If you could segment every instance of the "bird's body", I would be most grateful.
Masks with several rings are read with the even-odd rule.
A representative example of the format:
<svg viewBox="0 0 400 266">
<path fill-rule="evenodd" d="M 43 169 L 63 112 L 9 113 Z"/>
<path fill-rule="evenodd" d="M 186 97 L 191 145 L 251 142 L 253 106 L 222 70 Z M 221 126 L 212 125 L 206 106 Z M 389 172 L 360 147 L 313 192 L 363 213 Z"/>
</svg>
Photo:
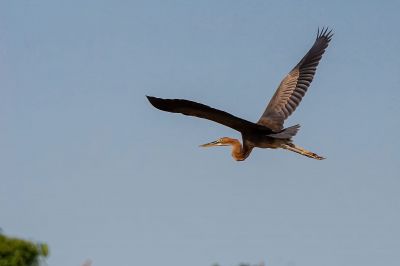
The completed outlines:
<svg viewBox="0 0 400 266">
<path fill-rule="evenodd" d="M 242 161 L 246 159 L 254 148 L 269 148 L 274 149 L 281 148 L 289 150 L 311 158 L 320 160 L 325 158 L 318 155 L 293 144 L 292 137 L 295 136 L 299 129 L 299 125 L 292 126 L 287 128 L 283 127 L 284 120 L 296 109 L 306 92 L 313 79 L 316 69 L 320 60 L 332 37 L 331 31 L 322 29 L 318 31 L 316 40 L 313 46 L 308 52 L 292 70 L 282 81 L 269 103 L 267 107 L 257 123 L 253 123 L 220 110 L 208 106 L 203 104 L 181 99 L 164 99 L 148 96 L 147 97 L 151 104 L 158 109 L 169 112 L 180 113 L 191 116 L 207 119 L 222 124 L 238 131 L 242 134 L 242 143 L 236 139 L 225 137 L 213 142 L 202 145 L 202 147 L 219 146 L 232 146 L 232 157 L 238 161 Z"/>
</svg>

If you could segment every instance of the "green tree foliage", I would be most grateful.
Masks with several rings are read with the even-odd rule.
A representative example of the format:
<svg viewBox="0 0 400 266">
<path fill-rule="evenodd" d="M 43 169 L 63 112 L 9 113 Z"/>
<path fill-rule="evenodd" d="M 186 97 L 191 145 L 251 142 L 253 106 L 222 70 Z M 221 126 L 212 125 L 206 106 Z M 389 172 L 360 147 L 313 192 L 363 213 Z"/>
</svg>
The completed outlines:
<svg viewBox="0 0 400 266">
<path fill-rule="evenodd" d="M 43 258 L 48 256 L 49 252 L 48 245 L 41 243 L 35 243 L 28 241 L 20 239 L 8 237 L 4 235 L 0 232 L 0 266 L 38 266 Z"/>
</svg>

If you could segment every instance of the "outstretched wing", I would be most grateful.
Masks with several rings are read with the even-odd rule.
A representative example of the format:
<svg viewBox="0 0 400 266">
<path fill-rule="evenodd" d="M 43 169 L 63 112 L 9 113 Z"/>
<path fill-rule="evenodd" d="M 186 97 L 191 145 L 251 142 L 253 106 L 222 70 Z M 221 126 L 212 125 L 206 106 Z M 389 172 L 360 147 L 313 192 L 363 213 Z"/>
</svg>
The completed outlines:
<svg viewBox="0 0 400 266">
<path fill-rule="evenodd" d="M 317 37 L 312 47 L 302 59 L 281 82 L 263 114 L 257 123 L 268 127 L 276 131 L 280 131 L 283 127 L 284 120 L 293 113 L 301 101 L 312 81 L 316 71 L 316 69 L 333 35 L 332 30 L 328 31 L 328 28 L 319 31 L 318 29 Z"/>
<path fill-rule="evenodd" d="M 270 134 L 274 132 L 267 127 L 239 118 L 228 113 L 208 106 L 206 105 L 187 100 L 179 99 L 164 99 L 148 96 L 147 97 L 148 99 L 153 106 L 158 109 L 164 111 L 176 113 L 180 113 L 185 115 L 192 116 L 210 120 L 219 123 L 236 130 L 242 133 L 251 132 L 257 131 L 264 134 Z"/>
</svg>

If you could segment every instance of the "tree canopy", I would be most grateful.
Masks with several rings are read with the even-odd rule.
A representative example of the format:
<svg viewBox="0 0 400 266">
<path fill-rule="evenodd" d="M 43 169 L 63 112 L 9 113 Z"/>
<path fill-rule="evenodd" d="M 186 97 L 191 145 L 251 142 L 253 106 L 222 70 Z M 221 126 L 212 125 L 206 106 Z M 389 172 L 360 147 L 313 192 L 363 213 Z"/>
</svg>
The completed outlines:
<svg viewBox="0 0 400 266">
<path fill-rule="evenodd" d="M 36 243 L 29 241 L 11 237 L 7 237 L 0 232 L 0 266 L 38 266 L 43 258 L 47 257 L 49 253 L 49 250 L 47 245 L 43 243 Z"/>
</svg>

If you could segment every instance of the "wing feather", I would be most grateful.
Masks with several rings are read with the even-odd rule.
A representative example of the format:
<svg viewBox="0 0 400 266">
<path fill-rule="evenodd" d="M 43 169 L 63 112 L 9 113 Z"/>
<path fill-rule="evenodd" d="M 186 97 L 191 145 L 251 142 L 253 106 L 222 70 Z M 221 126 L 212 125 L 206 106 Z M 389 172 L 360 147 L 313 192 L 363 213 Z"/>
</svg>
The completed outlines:
<svg viewBox="0 0 400 266">
<path fill-rule="evenodd" d="M 317 37 L 312 47 L 308 52 L 281 82 L 263 114 L 257 123 L 268 127 L 275 131 L 279 131 L 283 129 L 284 120 L 294 112 L 305 94 L 313 79 L 319 62 L 333 35 L 332 30 L 328 31 L 328 28 L 320 30 L 318 30 Z"/>
<path fill-rule="evenodd" d="M 228 113 L 208 106 L 203 104 L 187 100 L 181 99 L 164 99 L 148 96 L 147 97 L 150 103 L 156 108 L 163 111 L 176 113 L 180 113 L 185 115 L 197 117 L 210 120 L 226 126 L 236 130 L 242 133 L 257 132 L 264 134 L 269 134 L 274 133 L 271 129 L 262 125 L 253 123 L 249 121 L 239 118 Z"/>
</svg>

